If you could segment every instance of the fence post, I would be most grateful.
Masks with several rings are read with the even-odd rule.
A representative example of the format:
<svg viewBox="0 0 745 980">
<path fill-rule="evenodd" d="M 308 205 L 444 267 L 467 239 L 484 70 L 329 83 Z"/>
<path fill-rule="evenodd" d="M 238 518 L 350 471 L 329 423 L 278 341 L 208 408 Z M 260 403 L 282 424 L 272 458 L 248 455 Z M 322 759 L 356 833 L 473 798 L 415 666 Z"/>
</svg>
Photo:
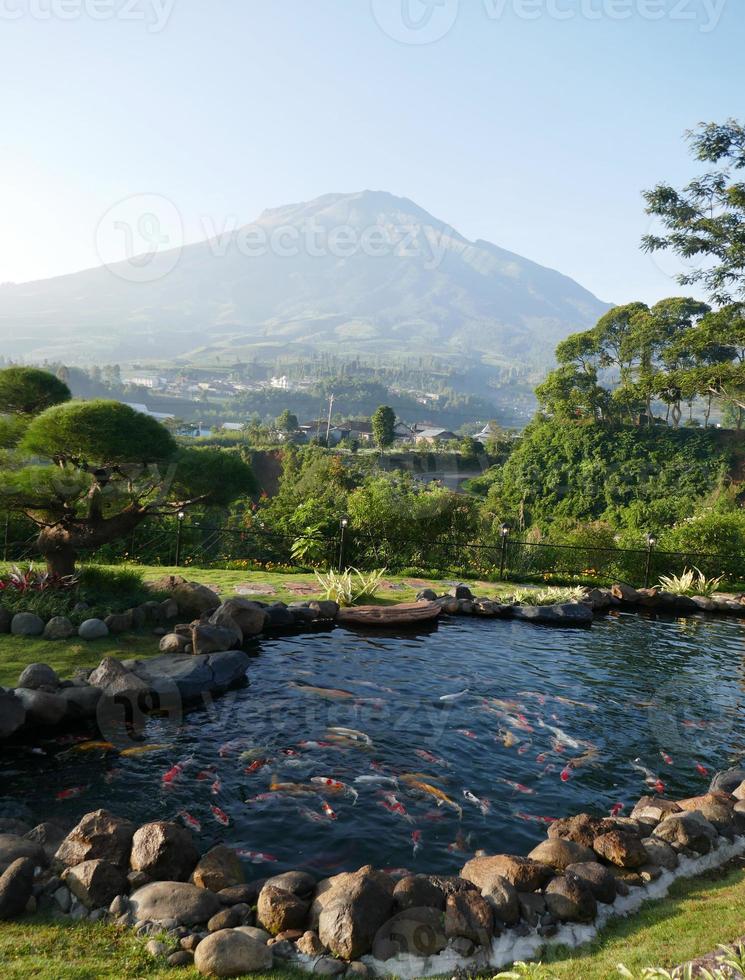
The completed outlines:
<svg viewBox="0 0 745 980">
<path fill-rule="evenodd" d="M 506 559 L 507 541 L 509 532 L 509 528 L 506 524 L 502 524 L 500 528 L 501 540 L 500 570 L 499 575 L 500 579 L 504 578 Z"/>
<path fill-rule="evenodd" d="M 651 534 L 647 534 L 647 550 L 645 566 L 644 588 L 649 588 L 649 583 L 652 552 L 656 542 L 656 538 Z"/>
<path fill-rule="evenodd" d="M 177 529 L 176 544 L 175 567 L 179 567 L 180 563 L 181 555 L 182 531 L 183 522 L 185 515 L 183 511 L 179 511 L 177 515 Z"/>
<path fill-rule="evenodd" d="M 346 567 L 346 535 L 348 524 L 348 518 L 344 517 L 340 521 L 339 559 L 338 566 L 339 573 L 342 573 Z"/>
</svg>

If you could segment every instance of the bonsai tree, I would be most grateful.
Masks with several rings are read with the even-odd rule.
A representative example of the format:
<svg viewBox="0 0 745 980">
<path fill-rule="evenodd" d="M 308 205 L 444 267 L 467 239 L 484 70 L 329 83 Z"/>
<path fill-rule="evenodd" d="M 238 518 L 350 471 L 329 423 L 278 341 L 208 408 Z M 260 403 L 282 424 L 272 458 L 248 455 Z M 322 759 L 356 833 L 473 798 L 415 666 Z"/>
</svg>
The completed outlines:
<svg viewBox="0 0 745 980">
<path fill-rule="evenodd" d="M 63 392 L 32 378 L 25 404 L 33 406 L 33 389 L 43 393 L 34 404 L 43 410 L 34 415 L 29 411 L 20 423 L 3 429 L 5 447 L 0 474 L 0 487 L 6 509 L 21 511 L 39 528 L 37 545 L 51 572 L 61 575 L 72 575 L 79 550 L 97 548 L 128 534 L 147 517 L 175 514 L 196 504 L 226 505 L 240 495 L 256 489 L 251 470 L 239 455 L 214 449 L 181 449 L 166 428 L 154 419 L 118 402 L 103 400 L 84 402 L 62 400 Z M 7 390 L 17 390 L 13 400 L 0 401 L 0 412 L 13 413 L 24 400 L 18 396 L 24 384 L 7 380 L 5 371 L 0 371 L 0 396 Z M 57 403 L 48 403 L 56 390 Z"/>
</svg>

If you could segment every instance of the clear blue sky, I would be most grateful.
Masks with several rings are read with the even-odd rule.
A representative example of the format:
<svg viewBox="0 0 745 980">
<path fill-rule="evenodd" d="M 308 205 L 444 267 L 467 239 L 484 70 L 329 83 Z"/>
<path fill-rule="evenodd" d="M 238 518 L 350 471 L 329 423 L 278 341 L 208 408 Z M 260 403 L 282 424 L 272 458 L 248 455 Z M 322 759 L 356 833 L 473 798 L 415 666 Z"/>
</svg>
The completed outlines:
<svg viewBox="0 0 745 980">
<path fill-rule="evenodd" d="M 694 173 L 681 134 L 699 121 L 745 116 L 745 11 L 742 0 L 458 0 L 440 0 L 428 24 L 406 36 L 421 40 L 425 31 L 446 33 L 429 44 L 402 43 L 387 35 L 405 32 L 401 0 L 177 0 L 162 30 L 152 30 L 162 0 L 134 0 L 134 13 L 127 14 L 123 0 L 0 0 L 0 217 L 0 282 L 40 278 L 97 265 L 96 228 L 102 215 L 123 196 L 153 193 L 168 196 L 182 213 L 187 241 L 201 238 L 205 223 L 248 222 L 264 209 L 330 192 L 374 188 L 409 197 L 471 238 L 482 237 L 570 275 L 608 301 L 651 300 L 680 291 L 668 276 L 676 262 L 656 262 L 638 252 L 639 237 L 649 228 L 639 191 L 663 178 L 681 183 Z M 403 0 L 411 17 L 428 14 L 421 0 Z M 90 16 L 93 4 L 100 3 L 100 20 Z"/>
</svg>

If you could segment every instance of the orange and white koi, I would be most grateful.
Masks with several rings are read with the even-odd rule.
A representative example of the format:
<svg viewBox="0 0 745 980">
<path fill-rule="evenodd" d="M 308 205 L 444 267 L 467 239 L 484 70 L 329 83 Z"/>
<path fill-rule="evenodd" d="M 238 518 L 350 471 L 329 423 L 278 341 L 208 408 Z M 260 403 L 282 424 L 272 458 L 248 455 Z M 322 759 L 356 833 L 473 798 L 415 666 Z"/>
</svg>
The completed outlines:
<svg viewBox="0 0 745 980">
<path fill-rule="evenodd" d="M 230 818 L 221 808 L 213 804 L 210 807 L 211 812 L 216 821 L 223 826 L 228 826 L 230 823 Z"/>
<path fill-rule="evenodd" d="M 416 778 L 416 774 L 409 774 L 405 777 L 400 778 L 411 789 L 432 796 L 437 802 L 437 807 L 445 805 L 453 809 L 461 819 L 462 815 L 462 808 L 439 788 L 429 783 Z"/>
<path fill-rule="evenodd" d="M 343 782 L 329 777 L 312 777 L 310 782 L 328 790 L 332 792 L 340 792 L 353 798 L 353 806 L 357 803 L 359 793 L 350 786 Z"/>
<path fill-rule="evenodd" d="M 247 774 L 252 774 L 257 772 L 267 765 L 268 765 L 270 760 L 266 759 L 258 759 L 254 761 L 248 766 L 243 770 Z"/>
<path fill-rule="evenodd" d="M 337 820 L 337 815 L 327 801 L 323 800 L 321 803 L 321 809 L 324 815 L 328 818 L 332 820 Z"/>
<path fill-rule="evenodd" d="M 146 744 L 144 745 L 138 745 L 125 749 L 120 752 L 120 756 L 127 758 L 134 757 L 149 753 L 168 749 L 170 746 L 163 744 Z"/>
</svg>

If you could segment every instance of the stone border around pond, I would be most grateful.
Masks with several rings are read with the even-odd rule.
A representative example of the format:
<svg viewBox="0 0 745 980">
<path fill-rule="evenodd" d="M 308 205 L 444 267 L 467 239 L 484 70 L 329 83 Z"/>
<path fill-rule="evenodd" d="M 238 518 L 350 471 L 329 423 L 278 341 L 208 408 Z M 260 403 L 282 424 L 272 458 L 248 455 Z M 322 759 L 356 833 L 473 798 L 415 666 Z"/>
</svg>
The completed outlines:
<svg viewBox="0 0 745 980">
<path fill-rule="evenodd" d="M 677 801 L 651 796 L 641 797 L 628 818 L 581 814 L 552 823 L 546 839 L 526 856 L 478 854 L 465 863 L 459 875 L 393 874 L 367 867 L 320 880 L 301 870 L 246 882 L 240 853 L 221 843 L 200 855 L 189 830 L 177 822 L 155 821 L 138 827 L 101 809 L 85 815 L 71 830 L 52 821 L 30 828 L 27 807 L 0 799 L 0 920 L 42 910 L 61 920 L 110 921 L 145 938 L 167 932 L 167 941 L 149 939 L 148 950 L 173 966 L 194 964 L 201 973 L 224 978 L 288 965 L 322 975 L 414 977 L 501 967 L 517 960 L 536 957 L 549 944 L 585 944 L 613 916 L 631 914 L 647 899 L 663 897 L 675 878 L 696 876 L 745 853 L 745 770 L 730 770 L 716 775 L 706 795 Z"/>
</svg>

